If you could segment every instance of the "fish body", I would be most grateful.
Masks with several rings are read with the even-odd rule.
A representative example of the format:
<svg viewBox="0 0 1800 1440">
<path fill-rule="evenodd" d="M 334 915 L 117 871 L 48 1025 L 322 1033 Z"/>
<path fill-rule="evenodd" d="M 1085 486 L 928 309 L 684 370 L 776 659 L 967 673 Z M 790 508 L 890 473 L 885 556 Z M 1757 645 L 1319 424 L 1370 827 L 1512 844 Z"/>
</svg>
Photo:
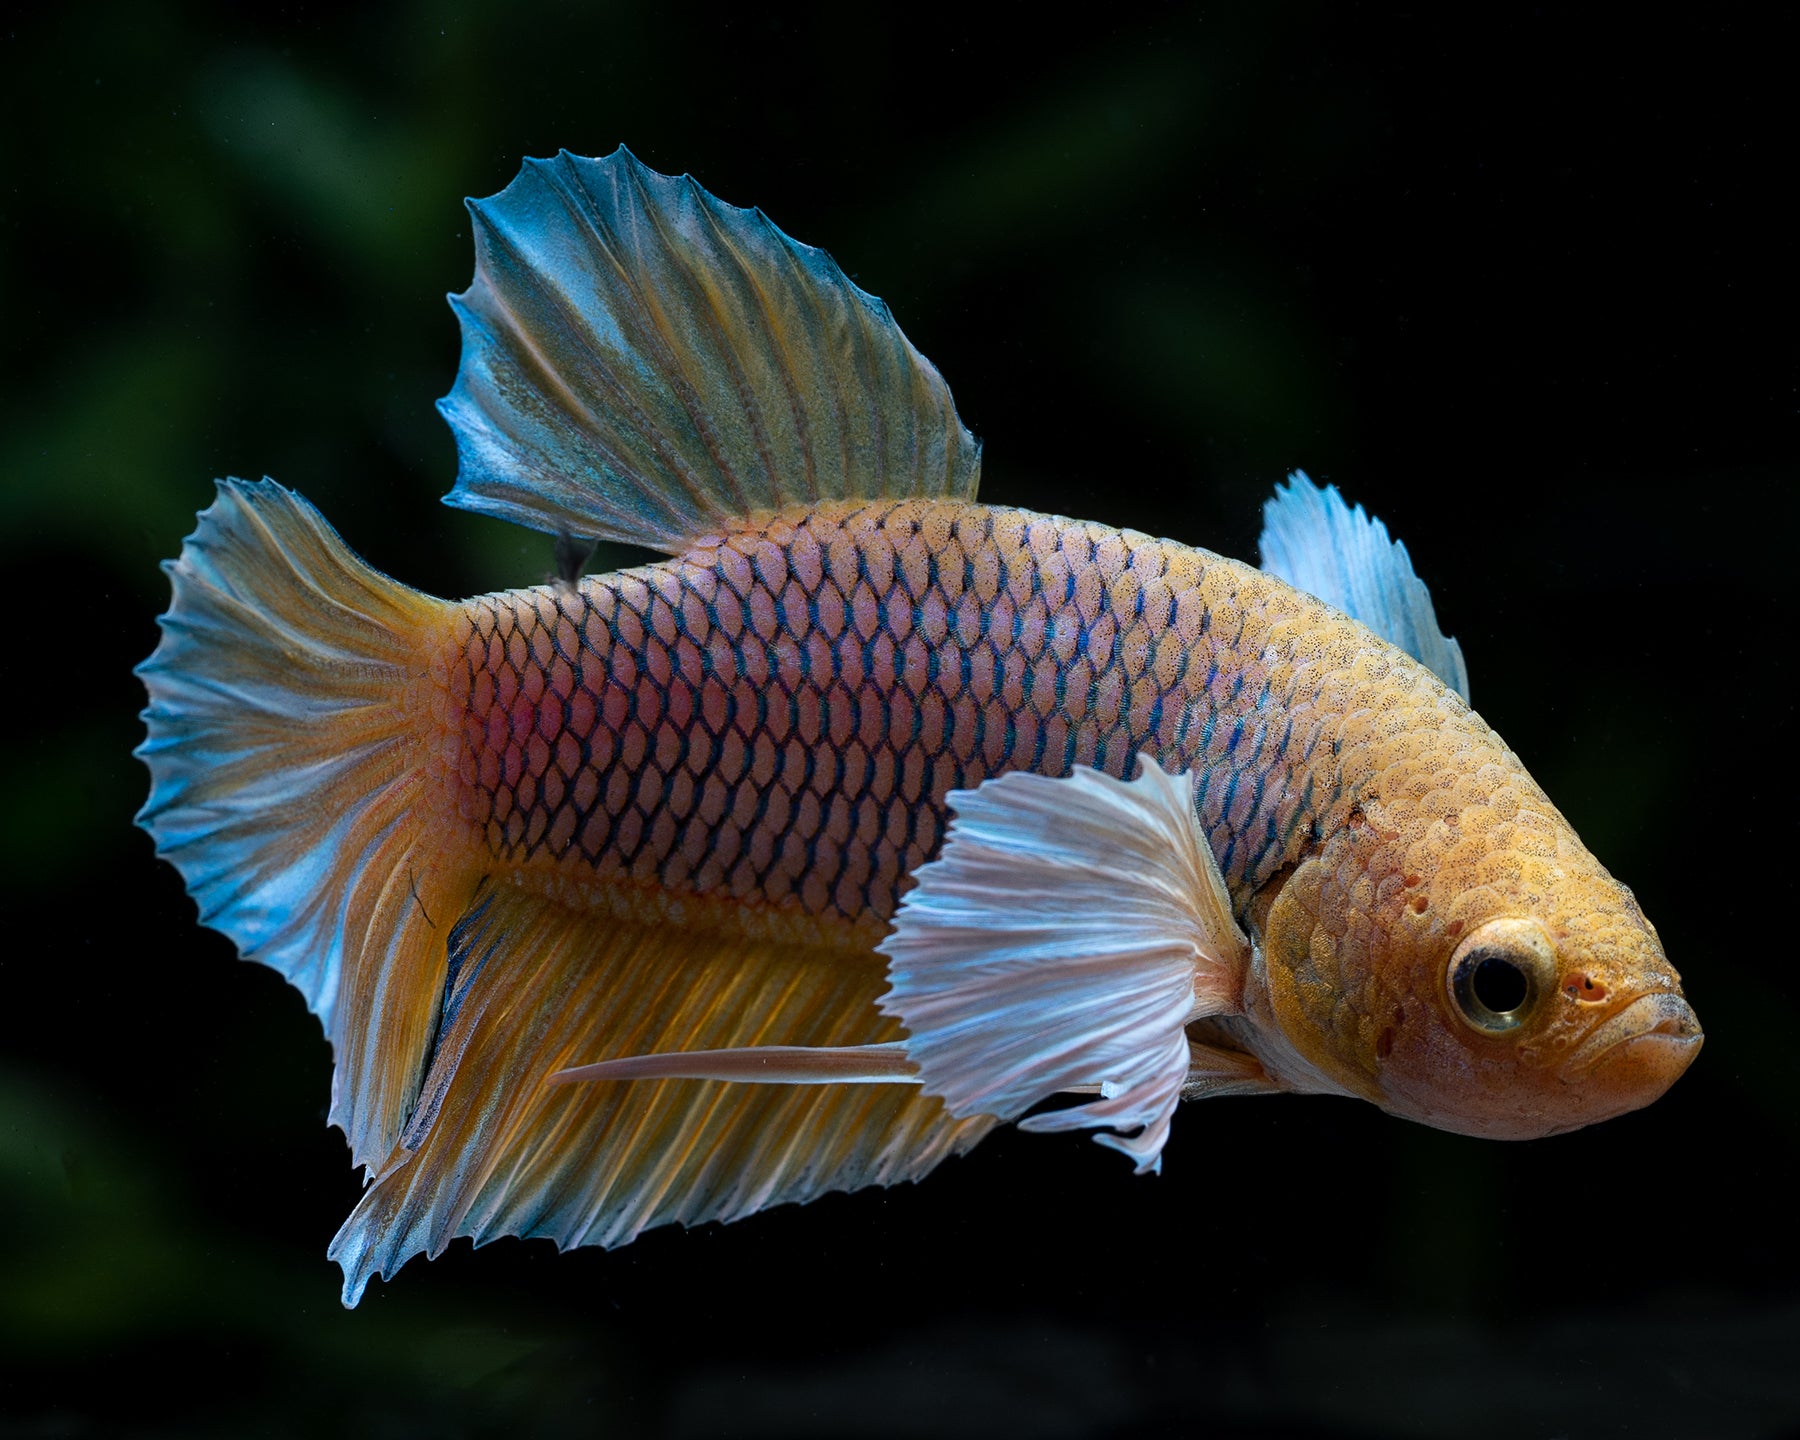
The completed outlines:
<svg viewBox="0 0 1800 1440">
<path fill-rule="evenodd" d="M 936 373 L 826 257 L 624 155 L 533 165 L 507 195 L 476 209 L 482 267 L 463 297 L 464 368 L 446 405 L 463 461 L 454 501 L 551 531 L 652 543 L 670 557 L 633 570 L 451 603 L 416 594 L 361 565 L 310 506 L 272 483 L 227 482 L 178 561 L 163 643 L 145 667 L 153 792 L 143 819 L 215 924 L 303 989 L 338 1053 L 332 1113 L 373 1182 L 334 1245 L 352 1303 L 369 1277 L 461 1234 L 620 1244 L 651 1223 L 737 1217 L 778 1201 L 915 1176 L 1058 1091 L 1100 1098 L 1022 1120 L 1028 1129 L 1088 1128 L 1153 1169 L 1178 1096 L 1295 1090 L 1353 1095 L 1441 1127 L 1514 1138 L 1566 1130 L 1648 1102 L 1691 1061 L 1700 1034 L 1652 927 L 1466 699 L 1466 675 L 1404 553 L 1378 525 L 1298 476 L 1270 513 L 1271 574 L 1178 542 L 976 500 L 977 453 Z"/>
<path fill-rule="evenodd" d="M 834 503 L 760 517 L 754 527 L 705 538 L 679 558 L 605 577 L 482 598 L 458 610 L 444 696 L 455 761 L 444 788 L 494 864 L 614 883 L 620 896 L 715 897 L 719 923 L 869 948 L 885 933 L 906 877 L 937 853 L 947 821 L 946 796 L 1013 769 L 1060 777 L 1089 766 L 1123 777 L 1147 751 L 1167 769 L 1195 771 L 1199 818 L 1239 903 L 1311 843 L 1313 828 L 1338 829 L 1371 773 L 1407 761 L 1372 749 L 1371 705 L 1401 714 L 1413 761 L 1480 747 L 1514 774 L 1520 769 L 1473 713 L 1408 656 L 1369 647 L 1367 631 L 1276 579 L 1199 549 L 1090 523 L 955 500 Z"/>
</svg>

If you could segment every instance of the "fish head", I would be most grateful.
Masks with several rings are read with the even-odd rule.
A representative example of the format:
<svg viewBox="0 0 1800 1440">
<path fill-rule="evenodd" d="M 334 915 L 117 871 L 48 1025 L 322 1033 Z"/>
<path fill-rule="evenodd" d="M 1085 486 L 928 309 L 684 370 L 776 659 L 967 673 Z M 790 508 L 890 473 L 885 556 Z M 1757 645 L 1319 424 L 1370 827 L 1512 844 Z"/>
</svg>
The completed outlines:
<svg viewBox="0 0 1800 1440">
<path fill-rule="evenodd" d="M 1404 1045 L 1397 1035 L 1381 1078 L 1382 1105 L 1392 1112 L 1449 1130 L 1501 1139 L 1527 1139 L 1566 1132 L 1640 1108 L 1659 1098 L 1693 1061 L 1703 1043 L 1702 1029 L 1654 930 L 1617 883 L 1621 903 L 1576 913 L 1566 906 L 1506 908 L 1464 933 L 1447 953 L 1424 959 L 1415 988 L 1437 992 Z"/>
<path fill-rule="evenodd" d="M 1702 1029 L 1656 932 L 1628 888 L 1611 877 L 1540 794 L 1472 838 L 1461 816 L 1369 804 L 1278 886 L 1262 927 L 1257 975 L 1246 1001 L 1266 1040 L 1265 1063 L 1291 1087 L 1361 1095 L 1393 1114 L 1455 1132 L 1501 1139 L 1530 1139 L 1572 1130 L 1645 1106 L 1667 1091 L 1702 1047 Z"/>
</svg>

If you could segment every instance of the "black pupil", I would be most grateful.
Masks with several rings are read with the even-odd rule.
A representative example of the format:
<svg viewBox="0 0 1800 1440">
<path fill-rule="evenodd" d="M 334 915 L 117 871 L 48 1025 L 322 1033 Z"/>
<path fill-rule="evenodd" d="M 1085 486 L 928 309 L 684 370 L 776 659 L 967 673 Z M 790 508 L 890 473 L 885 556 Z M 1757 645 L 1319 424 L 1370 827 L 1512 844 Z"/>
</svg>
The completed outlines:
<svg viewBox="0 0 1800 1440">
<path fill-rule="evenodd" d="M 1523 971 L 1509 960 L 1493 956 L 1480 959 L 1471 978 L 1471 989 L 1478 1002 L 1491 1012 L 1503 1014 L 1517 1009 L 1527 998 L 1527 980 Z"/>
</svg>

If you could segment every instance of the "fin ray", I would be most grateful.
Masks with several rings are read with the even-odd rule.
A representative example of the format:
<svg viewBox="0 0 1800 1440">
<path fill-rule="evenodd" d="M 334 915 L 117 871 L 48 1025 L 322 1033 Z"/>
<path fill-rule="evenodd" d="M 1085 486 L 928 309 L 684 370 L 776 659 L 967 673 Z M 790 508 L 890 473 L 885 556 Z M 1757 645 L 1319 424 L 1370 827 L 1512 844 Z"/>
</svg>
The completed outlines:
<svg viewBox="0 0 1800 1440">
<path fill-rule="evenodd" d="M 455 386 L 439 406 L 456 435 L 460 473 L 447 501 L 554 533 L 627 541 L 673 552 L 701 534 L 756 512 L 826 499 L 943 495 L 974 498 L 980 449 L 960 422 L 942 377 L 907 341 L 884 304 L 857 288 L 824 252 L 791 240 L 760 212 L 725 205 L 688 177 L 659 176 L 622 149 L 606 159 L 531 160 L 500 195 L 472 203 L 478 265 L 471 289 L 451 300 L 463 332 L 464 352 Z"/>
<path fill-rule="evenodd" d="M 1190 1064 L 1184 1026 L 1191 1017 L 1231 1012 L 1239 1002 L 1248 946 L 1231 913 L 1229 896 L 1194 813 L 1192 776 L 1168 776 L 1147 753 L 1138 780 L 1125 782 L 1091 769 L 1058 779 L 1017 771 L 948 797 L 954 814 L 941 858 L 921 868 L 881 949 L 889 958 L 891 988 L 879 1003 L 911 1032 L 906 1044 L 927 1093 L 942 1095 L 951 1114 L 990 1113 L 1009 1120 L 1057 1092 L 1099 1088 L 1099 1100 L 1026 1118 L 1020 1128 L 1041 1131 L 1104 1127 L 1138 1134 L 1094 1138 L 1133 1157 L 1140 1171 L 1155 1169 Z"/>
<path fill-rule="evenodd" d="M 719 938 L 627 925 L 577 912 L 520 888 L 488 882 L 455 928 L 443 1022 L 414 1123 L 333 1241 L 331 1253 L 345 1269 L 345 1302 L 354 1304 L 371 1276 L 390 1274 L 413 1253 L 437 1254 L 457 1235 L 483 1243 L 507 1235 L 548 1237 L 562 1246 L 623 1244 L 651 1225 L 736 1219 L 773 1203 L 803 1202 L 827 1191 L 913 1179 L 976 1142 L 994 1122 L 986 1115 L 957 1120 L 912 1084 L 791 1085 L 643 1077 L 631 1083 L 558 1083 L 558 1074 L 607 1054 L 731 1050 L 770 1045 L 863 1046 L 892 1043 L 900 1028 L 874 1007 L 883 980 L 877 959 L 766 942 L 743 942 L 725 951 Z"/>
<path fill-rule="evenodd" d="M 137 752 L 151 770 L 152 790 L 137 819 L 186 882 L 203 922 L 228 934 L 245 957 L 270 965 L 297 986 L 336 1051 L 332 1120 L 343 1127 L 358 1163 L 371 1164 L 389 1153 L 410 1108 L 436 991 L 428 978 L 444 943 L 428 913 L 436 906 L 455 914 L 460 881 L 422 816 L 434 813 L 420 715 L 408 699 L 424 669 L 428 636 L 450 607 L 390 580 L 359 561 L 311 505 L 273 482 L 224 481 L 177 560 L 166 565 L 173 593 L 156 652 L 137 670 L 148 690 L 147 737 Z"/>
<path fill-rule="evenodd" d="M 1467 702 L 1469 698 L 1467 667 L 1459 644 L 1440 631 L 1428 588 L 1416 575 L 1404 543 L 1390 540 L 1386 526 L 1358 505 L 1352 511 L 1333 484 L 1320 488 L 1298 469 L 1264 506 L 1264 527 L 1259 544 L 1263 570 L 1343 611 L 1424 664 Z"/>
</svg>

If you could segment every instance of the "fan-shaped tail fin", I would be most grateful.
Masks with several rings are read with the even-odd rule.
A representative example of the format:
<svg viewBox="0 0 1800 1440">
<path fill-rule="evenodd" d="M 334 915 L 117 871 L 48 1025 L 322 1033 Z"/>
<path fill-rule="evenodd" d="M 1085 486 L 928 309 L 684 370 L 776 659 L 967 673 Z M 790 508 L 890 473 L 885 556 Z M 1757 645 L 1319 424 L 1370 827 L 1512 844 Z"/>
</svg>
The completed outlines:
<svg viewBox="0 0 1800 1440">
<path fill-rule="evenodd" d="M 332 1119 L 344 1129 L 359 1164 L 385 1159 L 410 1112 L 436 1007 L 448 925 L 462 909 L 475 878 L 439 813 L 448 793 L 432 760 L 441 749 L 441 656 L 453 607 L 394 582 L 358 560 L 310 504 L 273 482 L 225 481 L 168 571 L 174 591 L 157 650 L 138 670 L 149 692 L 148 737 L 137 753 L 151 769 L 152 792 L 138 819 L 187 883 L 206 923 L 228 934 L 245 957 L 270 965 L 294 983 L 320 1018 L 336 1053 Z"/>
</svg>

